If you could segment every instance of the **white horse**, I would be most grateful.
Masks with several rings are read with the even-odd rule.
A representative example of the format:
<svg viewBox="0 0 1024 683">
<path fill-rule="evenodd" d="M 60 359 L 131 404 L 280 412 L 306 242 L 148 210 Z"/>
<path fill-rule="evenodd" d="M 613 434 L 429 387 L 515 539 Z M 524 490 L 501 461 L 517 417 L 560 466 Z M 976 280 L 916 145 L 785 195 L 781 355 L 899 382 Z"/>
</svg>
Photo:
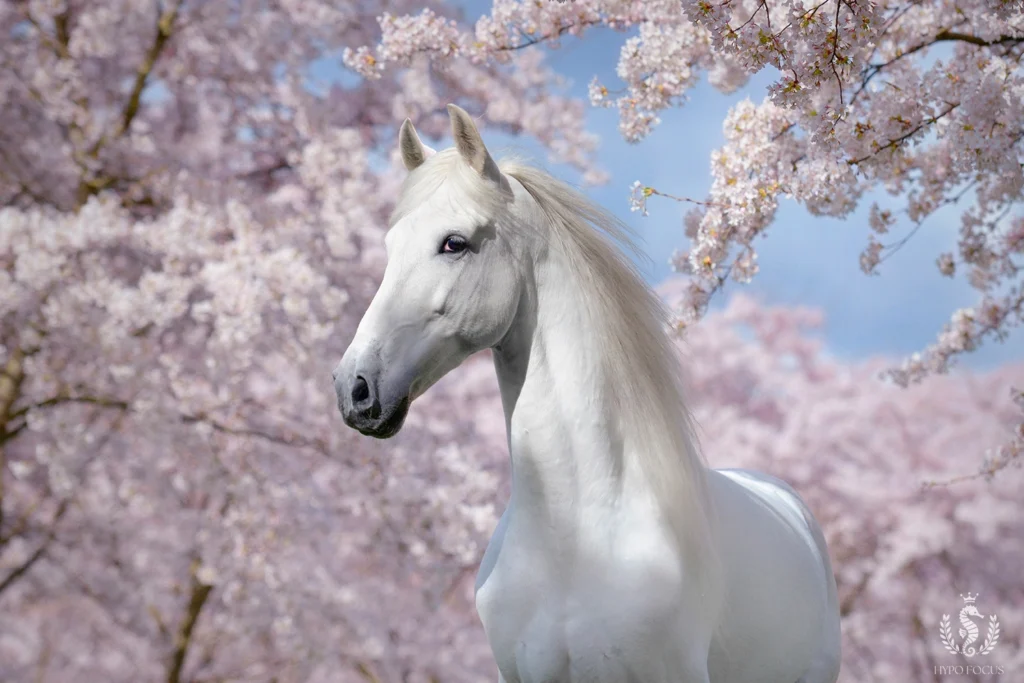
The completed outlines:
<svg viewBox="0 0 1024 683">
<path fill-rule="evenodd" d="M 510 501 L 483 556 L 476 585 L 476 605 L 499 669 L 499 681 L 510 683 L 835 683 L 840 667 L 840 625 L 836 586 L 822 532 L 800 496 L 785 483 L 759 472 L 709 469 L 703 464 L 683 398 L 677 355 L 665 330 L 663 304 L 643 283 L 628 259 L 598 229 L 629 245 L 623 224 L 570 187 L 527 165 L 494 162 L 469 114 L 449 104 L 455 148 L 436 153 L 421 142 L 408 119 L 400 130 L 401 157 L 409 170 L 385 239 L 389 260 L 383 281 L 334 374 L 339 407 L 347 424 L 366 435 L 387 439 L 399 431 L 411 402 L 475 351 L 492 348 L 506 420 L 513 483 Z"/>
</svg>

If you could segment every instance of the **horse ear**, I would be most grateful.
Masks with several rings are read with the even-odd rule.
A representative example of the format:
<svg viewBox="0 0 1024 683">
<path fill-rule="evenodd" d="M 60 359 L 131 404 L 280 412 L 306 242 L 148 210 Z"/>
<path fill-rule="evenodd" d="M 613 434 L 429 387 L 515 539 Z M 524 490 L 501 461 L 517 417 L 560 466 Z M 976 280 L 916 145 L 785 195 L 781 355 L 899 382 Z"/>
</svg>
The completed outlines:
<svg viewBox="0 0 1024 683">
<path fill-rule="evenodd" d="M 411 171 L 423 164 L 428 157 L 435 154 L 435 150 L 426 145 L 420 140 L 410 119 L 406 118 L 400 129 L 399 136 L 400 149 L 403 163 L 407 170 Z"/>
<path fill-rule="evenodd" d="M 485 177 L 489 178 L 500 184 L 502 179 L 499 169 L 487 150 L 478 129 L 470 116 L 466 111 L 454 104 L 448 104 L 447 108 L 449 113 L 455 145 L 460 155 L 472 168 Z"/>
</svg>

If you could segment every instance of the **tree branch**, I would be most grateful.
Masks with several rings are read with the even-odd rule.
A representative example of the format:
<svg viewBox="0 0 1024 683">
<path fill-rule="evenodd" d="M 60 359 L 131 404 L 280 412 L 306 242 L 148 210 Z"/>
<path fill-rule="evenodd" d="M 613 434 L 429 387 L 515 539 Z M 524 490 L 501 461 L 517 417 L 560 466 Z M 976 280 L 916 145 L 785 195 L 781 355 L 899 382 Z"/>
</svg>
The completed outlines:
<svg viewBox="0 0 1024 683">
<path fill-rule="evenodd" d="M 355 667 L 359 674 L 363 676 L 369 683 L 380 683 L 380 679 L 375 674 L 368 664 L 362 661 L 356 661 Z"/>
<path fill-rule="evenodd" d="M 0 594 L 28 572 L 45 555 L 56 536 L 57 525 L 67 510 L 69 503 L 69 499 L 63 499 L 59 505 L 49 529 L 44 539 L 37 549 L 25 560 L 11 571 L 0 583 Z"/>
<path fill-rule="evenodd" d="M 277 434 L 263 430 L 247 427 L 233 427 L 218 421 L 206 413 L 188 414 L 180 414 L 181 421 L 186 424 L 205 423 L 215 431 L 232 436 L 259 438 L 270 443 L 291 447 L 308 448 L 327 455 L 329 450 L 323 439 L 312 439 L 293 433 Z M 131 412 L 132 408 L 130 402 L 120 399 L 86 395 L 72 395 L 65 391 L 55 396 L 25 407 L 8 415 L 9 419 L 24 417 L 30 410 L 53 407 L 69 403 L 79 403 Z M 0 430 L 0 444 L 3 443 L 4 432 Z M 11 436 L 23 427 L 22 424 Z"/>
<path fill-rule="evenodd" d="M 57 40 L 62 56 L 66 57 L 70 56 L 69 48 L 70 40 L 69 22 L 70 14 L 70 10 L 68 7 L 65 11 L 53 17 L 55 31 Z"/>
<path fill-rule="evenodd" d="M 50 407 L 66 403 L 81 403 L 124 410 L 129 410 L 129 404 L 122 400 L 83 395 L 79 396 L 73 396 L 66 393 L 62 393 L 50 398 L 21 409 L 10 416 L 13 417 L 20 417 L 26 414 L 29 410 Z"/>
<path fill-rule="evenodd" d="M 987 41 L 979 37 L 969 34 L 944 30 L 935 35 L 934 42 L 955 41 L 964 42 L 985 47 L 989 47 L 1005 43 L 1011 43 L 1024 42 L 1024 36 L 1013 36 L 1009 35 L 1003 36 L 991 41 Z"/>
<path fill-rule="evenodd" d="M 3 526 L 4 518 L 3 508 L 5 492 L 5 473 L 7 466 L 5 452 L 3 446 L 8 434 L 8 423 L 12 416 L 12 408 L 19 395 L 24 378 L 24 351 L 17 345 L 12 351 L 7 363 L 0 375 L 0 530 Z"/>
<path fill-rule="evenodd" d="M 49 542 L 53 537 L 48 537 L 47 541 L 42 544 L 22 563 L 10 572 L 0 583 L 0 595 L 17 580 L 23 576 L 38 561 L 44 556 L 49 546 Z"/>
<path fill-rule="evenodd" d="M 552 42 L 574 29 L 589 27 L 600 26 L 605 22 L 599 19 L 597 20 L 583 20 L 575 23 L 559 26 L 555 32 L 536 37 L 530 37 L 527 35 L 520 35 L 522 41 L 514 44 L 502 46 L 495 49 L 496 52 L 516 51 L 547 42 Z"/>
<path fill-rule="evenodd" d="M 174 649 L 168 663 L 167 683 L 181 683 L 181 674 L 197 621 L 213 587 L 200 581 L 197 575 L 200 563 L 198 559 L 194 559 L 190 567 L 191 590 L 189 600 L 184 618 L 175 637 Z"/>
<path fill-rule="evenodd" d="M 873 152 L 861 158 L 847 161 L 848 165 L 857 165 L 867 160 L 888 149 L 893 149 L 899 146 L 906 140 L 914 135 L 924 128 L 935 123 L 946 116 L 960 105 L 958 103 L 947 106 L 949 107 L 939 114 L 925 119 L 918 125 L 906 133 L 890 141 Z"/>
<path fill-rule="evenodd" d="M 174 0 L 164 11 L 158 14 L 156 25 L 156 35 L 137 71 L 129 96 L 122 110 L 120 120 L 117 127 L 110 136 L 104 135 L 97 139 L 87 153 L 89 157 L 96 158 L 103 147 L 112 139 L 120 138 L 130 127 L 139 110 L 142 94 L 155 65 L 167 42 L 172 34 L 182 0 Z M 111 176 L 102 176 L 91 178 L 84 175 L 78 187 L 77 206 L 82 206 L 90 196 L 97 194 L 116 182 L 118 178 Z"/>
<path fill-rule="evenodd" d="M 0 168 L 0 178 L 9 182 L 15 187 L 15 194 L 6 201 L 4 205 L 15 206 L 21 197 L 26 197 L 31 201 L 41 205 L 49 205 L 59 209 L 58 205 L 32 188 L 28 182 L 19 178 L 14 175 L 13 169 L 18 167 L 18 164 L 12 164 L 9 158 L 2 148 L 0 148 L 0 159 L 2 159 L 11 171 L 5 171 Z"/>
<path fill-rule="evenodd" d="M 882 71 L 896 62 L 940 42 L 964 42 L 983 47 L 992 47 L 996 45 L 1007 43 L 1024 43 L 1024 36 L 1002 36 L 992 41 L 988 41 L 973 35 L 946 30 L 942 30 L 936 34 L 932 40 L 921 43 L 905 51 L 901 52 L 890 60 L 886 62 L 868 65 L 863 71 L 864 75 L 859 88 L 852 98 L 851 103 L 855 102 L 871 80 Z"/>
<path fill-rule="evenodd" d="M 156 36 L 143 62 L 138 69 L 134 83 L 128 100 L 123 110 L 120 124 L 114 135 L 115 138 L 121 136 L 130 126 L 138 111 L 142 93 L 155 64 L 171 35 L 182 0 L 176 0 L 158 17 Z"/>
<path fill-rule="evenodd" d="M 279 435 L 256 429 L 241 427 L 231 427 L 217 421 L 204 414 L 196 415 L 182 415 L 182 421 L 188 424 L 201 422 L 208 425 L 213 429 L 221 433 L 233 436 L 244 436 L 253 437 L 284 446 L 309 448 L 327 455 L 327 445 L 320 439 L 310 439 L 292 434 Z"/>
</svg>

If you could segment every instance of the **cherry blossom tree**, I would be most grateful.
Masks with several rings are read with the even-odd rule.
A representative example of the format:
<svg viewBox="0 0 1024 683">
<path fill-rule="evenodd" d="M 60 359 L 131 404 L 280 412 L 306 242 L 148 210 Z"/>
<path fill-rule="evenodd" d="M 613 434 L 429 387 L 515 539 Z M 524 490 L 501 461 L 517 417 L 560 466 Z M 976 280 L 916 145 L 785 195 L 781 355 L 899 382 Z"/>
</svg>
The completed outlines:
<svg viewBox="0 0 1024 683">
<path fill-rule="evenodd" d="M 472 65 L 443 71 L 426 62 L 372 84 L 318 83 L 316 62 L 331 59 L 345 46 L 377 39 L 372 18 L 381 6 L 299 2 L 121 1 L 36 1 L 0 3 L 0 449 L 0 599 L 7 618 L 0 627 L 0 678 L 7 680 L 345 680 L 470 677 L 485 657 L 466 591 L 482 538 L 493 520 L 503 435 L 480 436 L 471 411 L 413 417 L 404 438 L 383 448 L 341 428 L 329 376 L 383 270 L 382 231 L 402 174 L 378 154 L 406 115 L 438 131 L 447 101 L 530 101 L 538 114 L 524 125 L 514 114 L 495 124 L 540 138 L 555 158 L 589 168 L 593 137 L 559 123 L 582 105 L 559 96 L 555 77 L 537 61 L 512 68 Z"/>
<path fill-rule="evenodd" d="M 870 222 L 860 266 L 871 275 L 939 209 L 960 203 L 963 207 L 957 253 L 936 254 L 936 266 L 944 276 L 963 276 L 978 293 L 978 304 L 955 312 L 935 343 L 887 372 L 903 386 L 947 369 L 955 357 L 989 341 L 1000 341 L 1024 319 L 1024 222 L 1018 207 L 1024 193 L 1024 73 L 1024 4 L 1019 0 L 916 1 L 902 0 L 577 0 L 570 2 L 495 0 L 491 12 L 469 27 L 443 21 L 428 10 L 406 17 L 381 16 L 382 41 L 345 52 L 347 63 L 367 77 L 376 77 L 416 56 L 428 55 L 437 62 L 504 63 L 534 45 L 558 46 L 565 36 L 581 36 L 598 25 L 632 33 L 622 46 L 618 67 L 621 88 L 594 80 L 589 88 L 592 105 L 619 109 L 621 134 L 629 141 L 640 141 L 659 123 L 658 112 L 685 104 L 687 93 L 702 76 L 726 94 L 743 85 L 752 74 L 767 68 L 777 77 L 760 104 L 746 99 L 734 106 L 722 124 L 727 144 L 711 156 L 712 187 L 706 199 L 683 198 L 636 181 L 631 199 L 634 209 L 645 211 L 652 196 L 673 198 L 694 205 L 684 221 L 690 245 L 672 258 L 676 269 L 691 276 L 689 294 L 680 302 L 678 326 L 690 325 L 705 314 L 710 297 L 731 281 L 749 283 L 758 271 L 755 239 L 769 233 L 780 199 L 793 199 L 814 215 L 846 217 L 865 201 L 870 202 Z M 989 474 L 1018 459 L 1024 450 L 1024 423 L 1013 438 L 991 452 L 980 469 Z"/>
<path fill-rule="evenodd" d="M 499 4 L 472 41 L 449 6 L 408 2 L 370 3 L 233 0 L 17 0 L 0 5 L 0 430 L 0 681 L 477 681 L 494 676 L 494 666 L 472 606 L 472 577 L 507 490 L 507 451 L 500 400 L 487 354 L 466 364 L 416 403 L 400 436 L 384 444 L 356 436 L 338 419 L 329 375 L 383 273 L 383 227 L 404 172 L 390 153 L 402 118 L 436 138 L 447 134 L 446 102 L 458 101 L 506 132 L 529 135 L 596 182 L 593 136 L 578 128 L 582 104 L 565 97 L 538 50 L 496 49 L 503 32 L 540 41 L 552 24 L 521 24 L 535 10 L 564 22 L 642 24 L 665 12 L 662 28 L 711 37 L 711 28 L 684 29 L 677 8 L 636 2 L 615 22 L 615 6 Z M 724 312 L 711 314 L 681 340 L 706 449 L 713 465 L 752 465 L 788 478 L 806 495 L 826 526 L 844 600 L 847 680 L 934 680 L 932 662 L 943 662 L 937 617 L 969 589 L 998 613 L 1004 630 L 998 652 L 1003 667 L 1022 667 L 1021 582 L 1005 569 L 1022 561 L 1019 472 L 921 491 L 922 479 L 943 482 L 973 472 L 970 453 L 1005 441 L 1017 413 L 1005 393 L 1024 382 L 1019 367 L 986 376 L 949 375 L 903 391 L 877 382 L 878 363 L 851 365 L 830 360 L 813 338 L 812 312 L 764 308 L 736 298 Z M 365 76 L 355 82 L 323 81 L 316 65 L 341 60 Z M 726 45 L 700 62 L 724 82 L 746 72 L 724 58 Z M 692 281 L 664 289 L 674 304 L 692 292 Z"/>
</svg>

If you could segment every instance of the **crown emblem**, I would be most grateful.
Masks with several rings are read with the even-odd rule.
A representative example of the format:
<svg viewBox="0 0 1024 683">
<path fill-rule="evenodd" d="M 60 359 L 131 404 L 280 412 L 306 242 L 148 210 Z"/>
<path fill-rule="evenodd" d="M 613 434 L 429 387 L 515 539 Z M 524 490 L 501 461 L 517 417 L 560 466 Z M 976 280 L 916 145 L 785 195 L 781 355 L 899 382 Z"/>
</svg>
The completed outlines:
<svg viewBox="0 0 1024 683">
<path fill-rule="evenodd" d="M 956 632 L 963 641 L 956 641 L 951 615 L 943 614 L 940 623 L 940 635 L 943 646 L 950 653 L 955 655 L 960 654 L 968 658 L 978 655 L 987 655 L 995 648 L 1000 636 L 1000 624 L 995 614 L 990 614 L 987 618 L 979 612 L 975 604 L 980 594 L 969 592 L 960 596 L 964 604 L 955 617 L 960 626 Z"/>
</svg>

